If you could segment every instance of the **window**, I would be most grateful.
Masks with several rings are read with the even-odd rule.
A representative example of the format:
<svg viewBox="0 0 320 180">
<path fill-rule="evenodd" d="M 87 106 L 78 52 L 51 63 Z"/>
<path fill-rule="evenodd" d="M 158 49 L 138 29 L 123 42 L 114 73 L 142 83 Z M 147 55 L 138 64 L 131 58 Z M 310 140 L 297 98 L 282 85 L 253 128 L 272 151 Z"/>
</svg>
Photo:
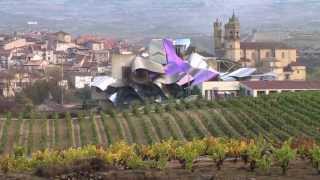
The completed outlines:
<svg viewBox="0 0 320 180">
<path fill-rule="evenodd" d="M 254 51 L 251 55 L 251 57 L 254 61 L 256 59 L 256 55 Z"/>
<path fill-rule="evenodd" d="M 131 68 L 126 66 L 125 66 L 123 67 L 122 68 L 122 76 L 123 80 L 128 81 L 130 80 L 131 72 Z"/>
<path fill-rule="evenodd" d="M 257 91 L 257 95 L 260 96 L 266 95 L 266 92 L 264 91 Z"/>
<path fill-rule="evenodd" d="M 284 60 L 285 56 L 285 52 L 282 52 L 282 57 Z"/>
<path fill-rule="evenodd" d="M 300 74 L 300 72 L 301 71 L 297 70 L 297 74 Z"/>
<path fill-rule="evenodd" d="M 209 100 L 209 90 L 205 90 L 205 99 Z"/>
<path fill-rule="evenodd" d="M 277 91 L 269 91 L 269 94 L 273 94 L 277 93 Z"/>
<path fill-rule="evenodd" d="M 266 52 L 266 57 L 269 58 L 270 56 L 270 52 Z"/>
<path fill-rule="evenodd" d="M 290 75 L 289 74 L 285 74 L 285 80 L 289 80 L 290 79 Z"/>
</svg>

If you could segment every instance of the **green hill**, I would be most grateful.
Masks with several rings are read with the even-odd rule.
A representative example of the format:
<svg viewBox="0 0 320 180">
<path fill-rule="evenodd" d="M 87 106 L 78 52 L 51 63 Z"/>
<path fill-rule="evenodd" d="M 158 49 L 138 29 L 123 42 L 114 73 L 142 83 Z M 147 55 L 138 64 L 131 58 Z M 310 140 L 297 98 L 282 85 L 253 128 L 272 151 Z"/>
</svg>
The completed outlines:
<svg viewBox="0 0 320 180">
<path fill-rule="evenodd" d="M 69 147 L 77 147 L 89 144 L 95 144 L 108 145 L 123 139 L 131 143 L 138 143 L 147 144 L 170 138 L 181 140 L 190 140 L 194 138 L 201 138 L 207 136 L 217 136 L 234 137 L 238 138 L 243 137 L 252 138 L 262 135 L 270 141 L 282 141 L 292 137 L 309 137 L 320 141 L 320 92 L 302 92 L 298 93 L 277 94 L 258 98 L 244 97 L 221 101 L 210 101 L 199 100 L 191 102 L 168 103 L 165 105 L 147 105 L 144 107 L 137 107 L 125 112 L 109 111 L 108 113 L 90 114 L 79 113 L 78 117 L 74 118 L 68 115 L 63 119 L 58 118 L 54 119 L 38 118 L 24 119 L 20 118 L 14 119 L 9 116 L 0 120 L 0 149 L 2 153 L 8 153 L 12 152 L 14 146 L 24 146 L 29 153 L 38 150 L 49 148 L 61 149 Z"/>
</svg>

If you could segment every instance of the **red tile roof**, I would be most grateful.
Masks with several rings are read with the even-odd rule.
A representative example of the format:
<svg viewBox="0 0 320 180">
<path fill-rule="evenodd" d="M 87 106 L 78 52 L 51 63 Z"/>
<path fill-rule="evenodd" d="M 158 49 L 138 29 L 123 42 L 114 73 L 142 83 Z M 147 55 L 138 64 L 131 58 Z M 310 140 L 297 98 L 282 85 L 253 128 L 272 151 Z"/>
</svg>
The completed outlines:
<svg viewBox="0 0 320 180">
<path fill-rule="evenodd" d="M 290 90 L 301 89 L 320 90 L 320 81 L 244 81 L 240 83 L 252 89 L 256 89 L 257 90 L 262 89 L 260 90 L 269 89 L 282 89 L 286 90 L 286 89 Z"/>
<path fill-rule="evenodd" d="M 291 47 L 290 47 L 287 45 L 283 43 L 277 42 L 241 42 L 240 46 L 242 50 L 243 49 L 296 49 Z"/>
</svg>

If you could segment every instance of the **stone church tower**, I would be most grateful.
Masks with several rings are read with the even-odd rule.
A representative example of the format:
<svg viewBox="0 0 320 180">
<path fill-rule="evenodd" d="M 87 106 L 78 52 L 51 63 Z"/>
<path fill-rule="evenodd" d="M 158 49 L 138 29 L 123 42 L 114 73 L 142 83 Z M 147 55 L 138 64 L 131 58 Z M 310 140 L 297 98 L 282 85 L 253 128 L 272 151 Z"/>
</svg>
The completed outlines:
<svg viewBox="0 0 320 180">
<path fill-rule="evenodd" d="M 224 29 L 224 34 L 223 31 L 222 23 L 217 20 L 214 24 L 214 45 L 216 54 L 221 53 L 225 54 L 224 55 L 223 59 L 224 58 L 235 61 L 239 61 L 241 57 L 240 52 L 241 52 L 240 45 L 240 23 L 238 17 L 237 18 L 234 12 L 232 16 L 229 20 L 227 24 L 225 24 Z"/>
<path fill-rule="evenodd" d="M 225 54 L 225 58 L 228 59 L 235 61 L 239 61 L 241 57 L 240 40 L 240 24 L 239 19 L 235 16 L 234 12 L 231 18 L 229 18 L 229 22 L 226 24 L 225 24 L 224 43 Z"/>
<path fill-rule="evenodd" d="M 214 45 L 215 51 L 217 51 L 222 50 L 223 46 L 223 38 L 222 40 L 223 36 L 222 27 L 222 22 L 219 22 L 218 18 L 214 24 Z"/>
</svg>

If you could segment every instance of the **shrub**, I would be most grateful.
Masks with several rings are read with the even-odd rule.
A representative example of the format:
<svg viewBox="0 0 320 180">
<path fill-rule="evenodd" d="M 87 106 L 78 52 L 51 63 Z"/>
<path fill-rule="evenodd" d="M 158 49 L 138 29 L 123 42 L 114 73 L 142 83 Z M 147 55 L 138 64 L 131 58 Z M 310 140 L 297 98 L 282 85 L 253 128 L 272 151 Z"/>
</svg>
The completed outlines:
<svg viewBox="0 0 320 180">
<path fill-rule="evenodd" d="M 317 146 L 315 147 L 310 151 L 312 163 L 314 168 L 317 170 L 318 174 L 320 174 L 320 146 Z"/>
<path fill-rule="evenodd" d="M 145 105 L 143 109 L 145 115 L 146 114 L 147 115 L 151 113 L 151 108 L 149 104 L 148 104 L 146 105 Z"/>
<path fill-rule="evenodd" d="M 163 107 L 161 105 L 157 104 L 155 107 L 155 112 L 161 114 L 163 113 Z"/>
<path fill-rule="evenodd" d="M 193 164 L 194 160 L 198 158 L 199 156 L 204 154 L 206 150 L 207 146 L 206 146 L 205 142 L 204 142 L 200 140 L 195 140 L 191 142 L 189 142 L 181 146 L 176 149 L 176 155 L 185 168 L 192 171 L 193 169 Z"/>
<path fill-rule="evenodd" d="M 282 173 L 284 176 L 287 172 L 289 165 L 290 161 L 294 159 L 295 159 L 296 155 L 296 150 L 292 149 L 290 145 L 291 145 L 291 140 L 287 140 L 281 147 L 282 148 L 276 149 L 275 148 L 274 153 L 276 161 L 279 162 L 282 169 Z"/>
<path fill-rule="evenodd" d="M 226 157 L 226 150 L 225 152 L 226 147 L 225 144 L 221 143 L 222 142 L 218 142 L 208 147 L 208 153 L 209 157 L 215 161 L 217 169 L 220 170 L 221 170 L 221 166 L 222 166 L 224 161 Z"/>
<path fill-rule="evenodd" d="M 268 174 L 272 164 L 272 158 L 271 154 L 266 154 L 262 155 L 259 159 L 256 160 L 257 167 Z"/>
</svg>

